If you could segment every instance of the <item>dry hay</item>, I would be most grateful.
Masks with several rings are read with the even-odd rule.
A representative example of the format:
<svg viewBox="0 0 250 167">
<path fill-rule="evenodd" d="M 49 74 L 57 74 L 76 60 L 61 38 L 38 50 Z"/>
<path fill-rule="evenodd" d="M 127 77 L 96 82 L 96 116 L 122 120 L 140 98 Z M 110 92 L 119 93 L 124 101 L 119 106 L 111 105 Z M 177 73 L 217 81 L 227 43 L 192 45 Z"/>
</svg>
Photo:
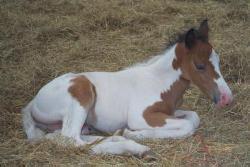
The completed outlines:
<svg viewBox="0 0 250 167">
<path fill-rule="evenodd" d="M 0 142 L 0 165 L 25 165 L 29 166 L 38 165 L 76 165 L 105 166 L 109 165 L 130 166 L 139 166 L 143 165 L 156 166 L 250 166 L 250 160 L 250 96 L 250 65 L 250 13 L 248 0 L 209 0 L 175 1 L 171 0 L 141 1 L 123 0 L 119 1 L 113 0 L 105 1 L 99 0 L 56 0 L 52 1 L 48 0 L 0 0 L 0 103 Z M 150 146 L 157 156 L 156 161 L 149 161 L 131 156 L 95 156 L 87 154 L 87 150 L 83 148 L 78 149 L 61 147 L 47 141 L 34 144 L 27 143 L 21 125 L 21 118 L 20 109 L 34 96 L 41 86 L 53 78 L 67 72 L 98 71 L 96 70 L 114 71 L 143 60 L 162 51 L 167 43 L 173 39 L 175 35 L 193 25 L 197 25 L 204 18 L 209 18 L 209 23 L 211 27 L 211 41 L 221 56 L 221 65 L 223 73 L 233 90 L 235 97 L 235 103 L 231 108 L 216 111 L 211 103 L 195 88 L 187 92 L 185 105 L 198 112 L 201 117 L 201 125 L 196 134 L 192 137 L 182 140 L 166 140 L 146 141 L 140 142 Z"/>
</svg>

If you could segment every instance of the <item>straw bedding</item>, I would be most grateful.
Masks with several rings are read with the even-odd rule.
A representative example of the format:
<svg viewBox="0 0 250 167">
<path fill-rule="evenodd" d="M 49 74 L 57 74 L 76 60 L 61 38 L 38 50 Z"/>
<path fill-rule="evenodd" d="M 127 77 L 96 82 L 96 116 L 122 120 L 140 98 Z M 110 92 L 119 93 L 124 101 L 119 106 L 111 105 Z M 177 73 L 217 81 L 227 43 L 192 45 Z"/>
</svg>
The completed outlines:
<svg viewBox="0 0 250 167">
<path fill-rule="evenodd" d="M 123 0 L 119 1 L 113 0 L 106 1 L 98 0 L 51 0 L 0 0 L 0 120 L 0 166 L 19 166 L 49 165 L 58 166 L 79 166 L 83 165 L 96 166 L 106 166 L 110 165 L 125 166 L 242 166 L 250 165 L 250 62 L 250 16 L 249 1 L 245 0 L 207 0 L 177 1 L 169 0 L 143 1 Z M 198 24 L 203 18 L 208 18 L 211 29 L 211 42 L 221 57 L 221 69 L 235 96 L 235 102 L 233 106 L 222 110 L 216 110 L 213 105 L 197 88 L 193 87 L 185 94 L 185 107 L 198 112 L 201 118 L 201 125 L 197 132 L 194 136 L 181 140 L 149 140 L 140 142 L 152 148 L 155 155 L 155 160 L 142 159 L 132 156 L 115 156 L 107 155 L 97 156 L 88 154 L 88 148 L 79 148 L 63 147 L 47 141 L 36 143 L 28 143 L 22 128 L 20 109 L 26 105 L 43 85 L 52 79 L 62 74 L 69 72 L 98 71 L 115 71 L 146 59 L 163 51 L 169 42 L 173 40 L 178 33 Z"/>
</svg>

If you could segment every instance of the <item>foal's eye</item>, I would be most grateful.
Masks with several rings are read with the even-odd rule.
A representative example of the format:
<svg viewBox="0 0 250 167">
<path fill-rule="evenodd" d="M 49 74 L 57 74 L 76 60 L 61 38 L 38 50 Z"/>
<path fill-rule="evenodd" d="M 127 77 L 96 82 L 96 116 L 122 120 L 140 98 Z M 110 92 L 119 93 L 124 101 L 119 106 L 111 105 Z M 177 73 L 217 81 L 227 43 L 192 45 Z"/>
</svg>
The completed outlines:
<svg viewBox="0 0 250 167">
<path fill-rule="evenodd" d="M 205 65 L 203 64 L 196 64 L 196 68 L 199 70 L 204 70 L 205 69 Z"/>
</svg>

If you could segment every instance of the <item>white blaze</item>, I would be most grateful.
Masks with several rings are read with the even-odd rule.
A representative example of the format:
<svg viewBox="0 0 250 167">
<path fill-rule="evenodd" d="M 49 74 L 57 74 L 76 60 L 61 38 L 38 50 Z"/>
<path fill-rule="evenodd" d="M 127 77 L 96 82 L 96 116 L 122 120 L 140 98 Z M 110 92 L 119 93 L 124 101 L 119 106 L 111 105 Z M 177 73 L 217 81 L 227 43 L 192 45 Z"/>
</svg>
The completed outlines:
<svg viewBox="0 0 250 167">
<path fill-rule="evenodd" d="M 220 71 L 219 62 L 220 62 L 218 54 L 213 50 L 215 49 L 213 49 L 209 60 L 212 64 L 213 65 L 216 72 L 219 76 L 219 78 L 214 80 L 218 87 L 220 92 L 223 93 L 227 94 L 228 96 L 232 96 L 232 93 L 228 85 L 225 81 Z"/>
</svg>

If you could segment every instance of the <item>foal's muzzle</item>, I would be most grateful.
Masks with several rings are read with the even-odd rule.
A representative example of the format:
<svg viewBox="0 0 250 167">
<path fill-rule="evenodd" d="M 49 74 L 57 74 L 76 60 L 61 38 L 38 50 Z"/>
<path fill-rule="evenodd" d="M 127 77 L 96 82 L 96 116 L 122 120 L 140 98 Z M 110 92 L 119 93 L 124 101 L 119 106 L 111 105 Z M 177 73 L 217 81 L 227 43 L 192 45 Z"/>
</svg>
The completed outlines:
<svg viewBox="0 0 250 167">
<path fill-rule="evenodd" d="M 216 91 L 213 95 L 213 102 L 215 103 L 217 108 L 223 108 L 229 106 L 233 101 L 233 97 L 231 93 L 232 92 L 227 92 L 223 91 L 219 90 L 221 91 Z"/>
</svg>

